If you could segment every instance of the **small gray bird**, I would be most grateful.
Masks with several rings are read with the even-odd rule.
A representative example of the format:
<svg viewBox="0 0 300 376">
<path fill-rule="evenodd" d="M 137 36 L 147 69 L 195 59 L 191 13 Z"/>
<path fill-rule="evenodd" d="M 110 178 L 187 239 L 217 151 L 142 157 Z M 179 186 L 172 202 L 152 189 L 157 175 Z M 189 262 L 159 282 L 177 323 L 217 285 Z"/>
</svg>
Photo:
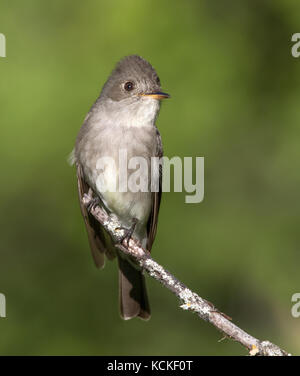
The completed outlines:
<svg viewBox="0 0 300 376">
<path fill-rule="evenodd" d="M 158 187 L 158 192 L 151 192 L 151 157 L 162 157 L 163 153 L 161 138 L 155 123 L 160 107 L 160 100 L 170 96 L 162 92 L 159 77 L 151 64 L 139 56 L 132 55 L 124 58 L 120 61 L 106 82 L 99 97 L 87 115 L 77 137 L 72 159 L 77 167 L 78 188 L 82 214 L 84 218 L 91 250 L 96 266 L 100 268 L 104 266 L 104 254 L 109 260 L 117 256 L 119 267 L 119 295 L 121 317 L 126 320 L 135 317 L 139 317 L 146 320 L 150 318 L 150 309 L 146 289 L 145 280 L 141 270 L 128 259 L 123 256 L 113 243 L 110 237 L 95 219 L 88 212 L 81 200 L 84 193 L 92 195 L 106 211 L 117 216 L 123 227 L 128 229 L 127 236 L 132 236 L 136 238 L 150 251 L 156 234 L 158 215 L 161 198 L 161 167 L 157 174 L 152 175 L 152 183 Z M 108 187 L 120 174 L 119 156 L 120 150 L 126 151 L 128 160 L 133 157 L 143 157 L 147 162 L 148 190 L 134 192 L 129 190 L 103 191 L 97 183 L 99 176 L 99 170 L 97 163 L 101 158 L 109 157 L 114 159 L 116 169 L 105 168 L 101 171 L 103 180 Z M 128 169 L 125 173 L 129 176 L 133 170 Z"/>
</svg>

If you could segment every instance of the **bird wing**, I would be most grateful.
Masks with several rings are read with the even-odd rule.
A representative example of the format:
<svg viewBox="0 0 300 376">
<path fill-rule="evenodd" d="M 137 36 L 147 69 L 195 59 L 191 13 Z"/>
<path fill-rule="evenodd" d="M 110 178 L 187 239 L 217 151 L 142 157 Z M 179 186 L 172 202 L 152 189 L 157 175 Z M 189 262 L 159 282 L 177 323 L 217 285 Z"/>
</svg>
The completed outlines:
<svg viewBox="0 0 300 376">
<path fill-rule="evenodd" d="M 149 218 L 147 225 L 147 231 L 148 237 L 147 246 L 147 250 L 150 251 L 152 247 L 155 237 L 157 229 L 158 216 L 159 212 L 160 205 L 162 193 L 162 166 L 160 163 L 159 168 L 159 191 L 157 192 L 152 192 L 152 206 Z M 163 150 L 161 138 L 159 131 L 157 129 L 157 149 L 156 156 L 160 158 L 163 156 Z"/>
<path fill-rule="evenodd" d="M 105 262 L 104 255 L 108 253 L 105 244 L 105 235 L 100 225 L 93 216 L 88 213 L 87 209 L 83 203 L 82 199 L 84 194 L 88 194 L 91 190 L 88 184 L 84 179 L 83 173 L 81 165 L 77 162 L 76 164 L 77 170 L 78 192 L 81 211 L 83 216 L 87 232 L 89 242 L 93 258 L 97 267 L 100 268 L 104 267 Z"/>
</svg>

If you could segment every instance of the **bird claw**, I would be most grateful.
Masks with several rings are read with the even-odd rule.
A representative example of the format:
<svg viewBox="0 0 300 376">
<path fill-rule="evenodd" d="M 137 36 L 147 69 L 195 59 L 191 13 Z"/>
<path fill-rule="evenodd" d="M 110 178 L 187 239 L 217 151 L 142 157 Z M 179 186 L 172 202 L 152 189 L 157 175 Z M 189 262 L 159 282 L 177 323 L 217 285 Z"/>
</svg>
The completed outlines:
<svg viewBox="0 0 300 376">
<path fill-rule="evenodd" d="M 129 241 L 132 236 L 133 233 L 136 227 L 138 221 L 135 217 L 132 221 L 132 226 L 129 228 L 122 227 L 118 227 L 117 230 L 122 230 L 124 231 L 124 235 L 121 237 L 120 241 L 121 245 L 123 242 L 126 242 L 127 248 L 129 245 Z"/>
<path fill-rule="evenodd" d="M 87 210 L 90 212 L 91 210 L 95 208 L 95 206 L 99 205 L 100 204 L 100 200 L 99 197 L 95 196 L 95 197 L 91 199 L 91 200 L 87 206 Z"/>
</svg>

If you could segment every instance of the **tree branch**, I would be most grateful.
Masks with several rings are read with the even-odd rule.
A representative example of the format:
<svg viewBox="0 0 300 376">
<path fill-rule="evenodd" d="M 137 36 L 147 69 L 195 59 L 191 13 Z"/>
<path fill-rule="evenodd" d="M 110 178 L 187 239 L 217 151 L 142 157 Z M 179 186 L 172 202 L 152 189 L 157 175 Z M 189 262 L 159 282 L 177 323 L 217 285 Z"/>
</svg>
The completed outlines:
<svg viewBox="0 0 300 376">
<path fill-rule="evenodd" d="M 207 321 L 213 325 L 226 336 L 238 342 L 248 349 L 251 355 L 276 356 L 285 356 L 290 355 L 276 345 L 268 341 L 261 341 L 250 335 L 233 323 L 229 317 L 215 308 L 213 304 L 202 298 L 188 288 L 164 268 L 151 258 L 150 252 L 142 248 L 138 241 L 132 238 L 128 241 L 123 239 L 125 232 L 115 215 L 109 215 L 99 205 L 92 205 L 92 201 L 91 197 L 85 194 L 82 200 L 84 204 L 97 221 L 101 224 L 110 235 L 115 242 L 117 247 L 125 254 L 134 259 L 150 276 L 158 281 L 177 296 L 182 303 L 181 308 L 187 310 L 197 313 L 200 318 Z"/>
</svg>

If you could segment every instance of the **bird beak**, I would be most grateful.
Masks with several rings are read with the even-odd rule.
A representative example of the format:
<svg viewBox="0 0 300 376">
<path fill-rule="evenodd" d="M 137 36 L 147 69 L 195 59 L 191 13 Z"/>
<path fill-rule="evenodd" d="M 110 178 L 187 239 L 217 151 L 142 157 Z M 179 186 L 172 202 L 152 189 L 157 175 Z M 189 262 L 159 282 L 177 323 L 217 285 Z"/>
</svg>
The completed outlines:
<svg viewBox="0 0 300 376">
<path fill-rule="evenodd" d="M 151 93 L 145 93 L 140 95 L 145 96 L 152 98 L 160 100 L 168 98 L 170 98 L 170 95 L 166 93 L 162 92 L 155 92 Z"/>
</svg>

